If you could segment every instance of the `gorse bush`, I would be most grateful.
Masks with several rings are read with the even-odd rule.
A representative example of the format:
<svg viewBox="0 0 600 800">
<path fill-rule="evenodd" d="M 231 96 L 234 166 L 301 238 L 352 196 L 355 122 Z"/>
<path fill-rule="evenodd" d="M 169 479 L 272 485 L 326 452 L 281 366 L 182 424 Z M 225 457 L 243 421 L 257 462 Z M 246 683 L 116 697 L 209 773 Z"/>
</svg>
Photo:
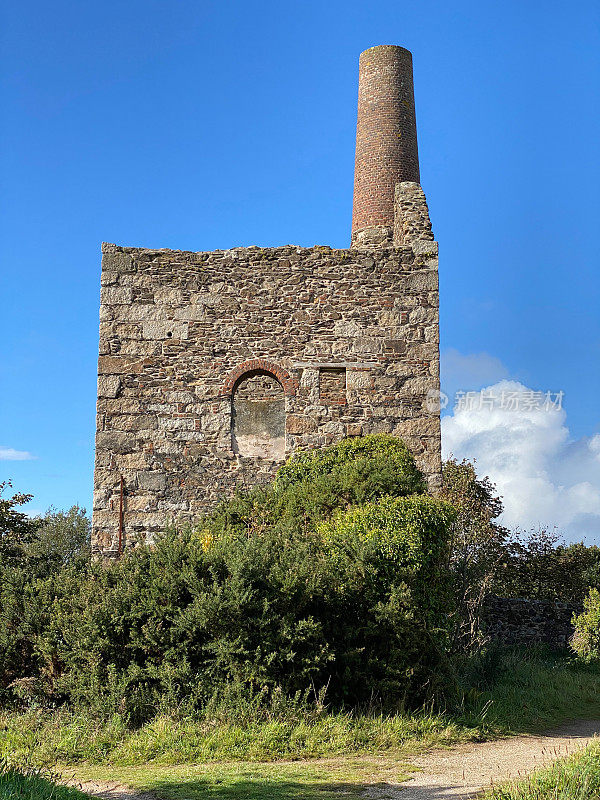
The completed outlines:
<svg viewBox="0 0 600 800">
<path fill-rule="evenodd" d="M 593 587 L 584 601 L 584 611 L 579 615 L 574 616 L 573 621 L 575 630 L 571 642 L 571 646 L 574 652 L 585 662 L 600 662 L 600 592 Z"/>
<path fill-rule="evenodd" d="M 363 437 L 350 438 L 325 448 L 300 453 L 291 457 L 279 470 L 273 483 L 266 487 L 258 487 L 223 503 L 210 520 L 209 527 L 214 535 L 222 531 L 236 530 L 243 534 L 256 533 L 269 527 L 288 535 L 303 534 L 314 530 L 319 521 L 328 518 L 335 510 L 363 503 L 386 495 L 398 497 L 425 493 L 426 483 L 412 456 L 402 441 L 391 436 L 377 434 Z"/>
<path fill-rule="evenodd" d="M 347 438 L 329 447 L 299 453 L 291 457 L 278 471 L 274 484 L 276 491 L 283 491 L 295 484 L 317 481 L 326 475 L 334 477 L 339 492 L 348 492 L 351 499 L 359 503 L 386 494 L 401 496 L 426 492 L 426 485 L 422 474 L 417 468 L 411 453 L 401 440 L 384 434 L 374 434 L 362 437 Z"/>
<path fill-rule="evenodd" d="M 0 499 L 0 702 L 10 697 L 33 698 L 38 690 L 40 672 L 53 674 L 59 666 L 51 660 L 44 663 L 36 642 L 48 623 L 52 600 L 47 593 L 48 585 L 43 580 L 58 573 L 67 565 L 75 566 L 86 574 L 89 560 L 90 523 L 84 509 L 74 506 L 67 512 L 49 510 L 44 516 L 33 519 L 15 509 L 29 500 L 31 495 L 18 494 L 8 499 Z M 0 494 L 7 484 L 0 484 Z"/>
<path fill-rule="evenodd" d="M 118 712 L 137 725 L 163 712 L 189 712 L 222 703 L 273 702 L 277 695 L 303 702 L 327 688 L 328 701 L 342 707 L 374 701 L 390 706 L 420 703 L 441 689 L 445 675 L 444 624 L 448 582 L 447 563 L 451 508 L 443 502 L 413 494 L 424 489 L 424 482 L 404 444 L 390 437 L 375 436 L 345 441 L 316 453 L 299 455 L 281 468 L 273 485 L 235 496 L 202 522 L 198 530 L 166 531 L 151 547 L 141 546 L 110 565 L 90 564 L 85 567 L 67 558 L 65 566 L 29 582 L 3 582 L 0 639 L 14 647 L 9 667 L 0 664 L 0 678 L 6 700 L 93 709 L 105 716 Z"/>
<path fill-rule="evenodd" d="M 367 556 L 374 570 L 382 581 L 402 582 L 408 586 L 421 611 L 428 614 L 432 625 L 440 627 L 450 605 L 449 574 L 447 567 L 450 540 L 448 533 L 457 513 L 449 504 L 427 497 L 418 496 L 399 498 L 387 496 L 360 506 L 337 512 L 332 518 L 320 524 L 318 530 L 324 541 L 329 556 L 336 563 L 353 560 L 359 563 Z"/>
</svg>

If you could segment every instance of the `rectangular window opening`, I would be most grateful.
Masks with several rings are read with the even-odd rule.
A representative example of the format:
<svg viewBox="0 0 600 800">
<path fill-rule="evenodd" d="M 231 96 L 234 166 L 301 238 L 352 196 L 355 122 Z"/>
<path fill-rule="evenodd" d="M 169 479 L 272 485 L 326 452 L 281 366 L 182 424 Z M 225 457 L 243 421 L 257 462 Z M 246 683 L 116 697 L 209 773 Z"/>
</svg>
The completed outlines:
<svg viewBox="0 0 600 800">
<path fill-rule="evenodd" d="M 319 398 L 326 403 L 346 403 L 346 368 L 319 368 Z"/>
</svg>

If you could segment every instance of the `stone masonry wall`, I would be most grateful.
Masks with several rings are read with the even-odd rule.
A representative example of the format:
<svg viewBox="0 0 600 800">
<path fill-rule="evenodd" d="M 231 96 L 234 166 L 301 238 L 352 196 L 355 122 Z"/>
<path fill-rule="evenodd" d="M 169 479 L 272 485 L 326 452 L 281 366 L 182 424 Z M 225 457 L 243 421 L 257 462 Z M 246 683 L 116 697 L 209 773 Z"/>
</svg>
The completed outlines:
<svg viewBox="0 0 600 800">
<path fill-rule="evenodd" d="M 191 252 L 103 246 L 93 539 L 94 553 L 112 555 L 142 538 L 147 540 L 172 520 L 196 518 L 240 485 L 249 485 L 271 477 L 282 459 L 298 448 L 323 446 L 347 436 L 384 432 L 401 437 L 412 450 L 434 489 L 440 484 L 440 413 L 429 403 L 439 384 L 437 243 L 426 237 L 370 249 L 334 250 L 328 247 L 235 248 L 227 251 Z M 422 194 L 398 212 L 421 219 L 425 200 Z M 123 480 L 122 536 L 120 526 L 121 476 Z"/>
<path fill-rule="evenodd" d="M 489 596 L 485 601 L 483 617 L 485 634 L 492 639 L 507 645 L 544 643 L 556 649 L 563 649 L 567 647 L 574 630 L 571 621 L 574 613 L 579 613 L 583 610 L 579 604 L 555 601 L 515 598 L 504 598 Z"/>
</svg>

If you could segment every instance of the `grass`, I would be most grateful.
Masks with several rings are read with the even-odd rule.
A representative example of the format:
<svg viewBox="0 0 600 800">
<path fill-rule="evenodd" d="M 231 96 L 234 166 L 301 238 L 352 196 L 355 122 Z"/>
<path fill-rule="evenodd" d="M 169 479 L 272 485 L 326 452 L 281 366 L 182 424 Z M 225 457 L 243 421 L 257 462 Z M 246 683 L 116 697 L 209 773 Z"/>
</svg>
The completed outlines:
<svg viewBox="0 0 600 800">
<path fill-rule="evenodd" d="M 413 769 L 395 758 L 385 759 L 373 757 L 349 757 L 308 762 L 302 761 L 264 763 L 232 762 L 192 765 L 158 766 L 154 764 L 114 768 L 105 766 L 85 766 L 70 772 L 65 770 L 65 776 L 102 782 L 117 781 L 139 791 L 150 791 L 162 800 L 248 800 L 335 800 L 360 797 L 366 784 L 402 782 Z"/>
<path fill-rule="evenodd" d="M 0 800 L 87 800 L 86 795 L 76 789 L 58 785 L 52 775 L 46 775 L 35 769 L 18 769 L 4 765 L 0 765 Z"/>
<path fill-rule="evenodd" d="M 600 717 L 600 670 L 549 654 L 507 651 L 494 662 L 465 661 L 459 668 L 464 692 L 451 710 L 408 714 L 348 713 L 297 708 L 258 715 L 223 709 L 209 717 L 160 716 L 134 731 L 118 716 L 105 720 L 63 711 L 51 713 L 39 710 L 0 716 L 0 757 L 14 764 L 59 765 L 82 780 L 118 781 L 141 790 L 151 790 L 166 800 L 227 800 L 269 798 L 284 800 L 351 797 L 367 784 L 398 782 L 411 770 L 407 762 L 415 754 L 429 748 L 549 728 L 568 719 Z"/>
<path fill-rule="evenodd" d="M 578 665 L 565 658 L 511 651 L 487 674 L 470 661 L 462 665 L 464 693 L 452 712 L 423 711 L 412 714 L 347 713 L 296 709 L 240 719 L 240 713 L 223 710 L 210 717 L 160 716 L 142 727 L 132 731 L 118 715 L 106 721 L 86 714 L 36 711 L 0 716 L 0 756 L 17 764 L 26 762 L 41 766 L 82 762 L 128 766 L 150 762 L 164 765 L 226 761 L 260 761 L 333 757 L 350 754 L 369 754 L 393 751 L 409 754 L 431 747 L 549 728 L 567 719 L 600 716 L 600 670 Z"/>
<path fill-rule="evenodd" d="M 485 800 L 596 800 L 600 795 L 600 742 L 589 745 L 587 749 L 568 758 L 557 761 L 549 767 L 535 772 L 525 779 L 505 784 L 486 793 Z"/>
</svg>

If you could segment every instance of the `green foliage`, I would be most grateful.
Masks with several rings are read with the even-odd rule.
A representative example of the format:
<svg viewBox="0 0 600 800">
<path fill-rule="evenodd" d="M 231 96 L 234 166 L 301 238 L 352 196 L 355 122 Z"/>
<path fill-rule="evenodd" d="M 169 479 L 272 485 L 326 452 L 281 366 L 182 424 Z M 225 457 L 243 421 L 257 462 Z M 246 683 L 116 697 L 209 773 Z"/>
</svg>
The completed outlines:
<svg viewBox="0 0 600 800">
<path fill-rule="evenodd" d="M 33 495 L 17 493 L 8 498 L 2 498 L 3 492 L 13 484 L 3 481 L 0 485 L 0 566 L 17 562 L 23 557 L 23 548 L 34 538 L 39 523 L 16 509 L 30 501 Z"/>
<path fill-rule="evenodd" d="M 582 543 L 566 545 L 554 531 L 541 528 L 512 539 L 507 550 L 504 569 L 498 577 L 495 593 L 506 596 L 577 602 L 582 602 L 592 586 L 600 587 L 600 548 L 596 546 L 587 546 Z"/>
<path fill-rule="evenodd" d="M 58 777 L 46 771 L 31 767 L 14 767 L 5 762 L 0 762 L 0 800 L 86 800 L 87 795 L 76 789 L 57 784 Z"/>
<path fill-rule="evenodd" d="M 108 567 L 93 565 L 86 576 L 72 570 L 38 587 L 41 606 L 49 610 L 49 619 L 35 637 L 35 653 L 44 666 L 36 692 L 45 692 L 52 703 L 66 698 L 74 705 L 92 706 L 104 714 L 124 713 L 135 725 L 153 716 L 157 711 L 183 707 L 190 711 L 214 702 L 215 696 L 242 703 L 261 693 L 266 698 L 279 691 L 289 697 L 326 685 L 331 702 L 355 704 L 379 695 L 391 703 L 422 700 L 434 683 L 441 659 L 434 636 L 403 578 L 383 575 L 368 547 L 342 562 L 329 556 L 318 536 L 291 538 L 269 528 L 259 536 L 219 535 L 207 548 L 202 538 L 191 532 L 165 534 L 150 548 L 141 548 Z M 46 667 L 60 664 L 57 676 Z"/>
<path fill-rule="evenodd" d="M 11 566 L 3 565 L 0 569 L 0 651 L 2 655 L 0 662 L 0 702 L 7 703 L 29 693 L 29 687 L 37 683 L 42 666 L 35 645 L 36 637 L 41 631 L 48 618 L 49 609 L 40 607 L 39 598 L 36 592 L 37 580 L 29 574 L 24 566 Z"/>
<path fill-rule="evenodd" d="M 502 510 L 502 503 L 489 479 L 478 477 L 474 464 L 466 460 L 460 461 L 450 458 L 443 465 L 443 487 L 441 496 L 456 508 L 457 514 L 453 529 L 450 564 L 453 579 L 455 606 L 454 623 L 451 649 L 456 652 L 478 650 L 485 638 L 485 632 L 481 630 L 481 614 L 486 595 L 495 594 L 504 597 L 516 597 L 581 602 L 591 586 L 600 586 L 600 548 L 581 544 L 565 545 L 556 533 L 542 528 L 526 533 L 508 531 L 496 521 Z"/>
<path fill-rule="evenodd" d="M 5 583 L 0 638 L 12 655 L 0 668 L 0 685 L 13 701 L 92 707 L 105 717 L 119 712 L 136 725 L 173 708 L 189 712 L 225 702 L 243 707 L 259 699 L 268 705 L 278 692 L 287 698 L 315 696 L 326 685 L 330 702 L 348 706 L 378 698 L 392 706 L 420 702 L 439 689 L 444 673 L 440 630 L 447 582 L 446 559 L 450 508 L 427 497 L 401 497 L 425 484 L 405 446 L 393 437 L 376 436 L 342 442 L 315 454 L 303 454 L 283 467 L 274 485 L 236 496 L 203 522 L 199 531 L 168 531 L 150 547 L 139 547 L 115 563 L 82 565 L 80 557 L 87 540 L 87 525 L 80 509 L 48 517 L 28 558 L 42 564 L 34 581 L 20 574 Z M 318 532 L 335 511 L 338 515 L 328 538 Z M 360 533 L 380 526 L 377 538 Z"/>
<path fill-rule="evenodd" d="M 67 511 L 61 511 L 51 508 L 42 516 L 35 519 L 38 525 L 34 535 L 23 549 L 29 560 L 29 567 L 35 569 L 38 574 L 49 574 L 58 570 L 65 566 L 74 564 L 81 567 L 89 560 L 91 554 L 90 547 L 91 523 L 85 509 L 75 505 Z"/>
<path fill-rule="evenodd" d="M 346 502 L 361 503 L 386 494 L 397 496 L 425 493 L 426 489 L 424 478 L 416 466 L 412 455 L 404 443 L 398 438 L 383 434 L 373 434 L 362 437 L 348 438 L 328 447 L 299 453 L 290 458 L 278 471 L 275 482 L 275 491 L 282 492 L 294 484 L 319 482 L 325 475 L 337 483 L 342 494 L 346 494 Z"/>
<path fill-rule="evenodd" d="M 575 630 L 571 643 L 571 647 L 580 659 L 586 662 L 600 661 L 600 593 L 597 589 L 593 588 L 584 600 L 584 609 L 582 613 L 574 616 L 573 621 Z"/>
<path fill-rule="evenodd" d="M 502 511 L 502 503 L 489 479 L 478 477 L 473 463 L 466 460 L 458 461 L 452 458 L 443 463 L 442 478 L 442 497 L 454 507 L 457 512 L 453 528 L 450 563 L 452 573 L 455 599 L 455 611 L 452 641 L 452 650 L 468 650 L 477 646 L 480 638 L 480 621 L 483 602 L 487 594 L 493 589 L 498 576 L 506 562 L 509 532 L 495 521 Z"/>
<path fill-rule="evenodd" d="M 267 527 L 275 529 L 286 535 L 308 535 L 321 522 L 338 509 L 361 504 L 387 495 L 399 497 L 426 492 L 425 480 L 415 464 L 414 459 L 402 441 L 392 436 L 379 434 L 345 439 L 328 447 L 295 454 L 280 468 L 272 485 L 265 487 L 258 487 L 246 493 L 238 493 L 234 499 L 224 502 L 207 523 L 213 534 L 218 535 L 220 531 L 235 530 L 244 535 L 259 533 Z"/>
<path fill-rule="evenodd" d="M 37 643 L 49 623 L 53 598 L 52 585 L 61 583 L 62 578 L 57 577 L 67 566 L 86 574 L 88 569 L 90 524 L 84 509 L 75 506 L 67 512 L 49 510 L 43 517 L 32 520 L 9 508 L 15 501 L 14 496 L 11 501 L 4 501 L 4 520 L 9 522 L 11 531 L 18 534 L 18 538 L 5 539 L 5 547 L 0 549 L 0 653 L 0 702 L 15 701 L 39 701 L 46 698 L 45 686 L 52 681 L 60 669 L 60 665 L 53 656 L 46 657 Z M 28 501 L 29 495 L 18 495 L 17 504 Z M 64 579 L 67 583 L 73 579 L 65 574 Z"/>
<path fill-rule="evenodd" d="M 337 512 L 332 518 L 319 526 L 319 531 L 335 564 L 345 565 L 349 560 L 361 565 L 368 564 L 383 580 L 405 585 L 410 591 L 420 611 L 435 612 L 431 617 L 434 627 L 441 627 L 443 618 L 451 606 L 448 588 L 450 575 L 447 568 L 450 531 L 457 512 L 447 503 L 424 496 L 415 496 L 404 498 L 384 497 L 360 506 Z"/>
</svg>

